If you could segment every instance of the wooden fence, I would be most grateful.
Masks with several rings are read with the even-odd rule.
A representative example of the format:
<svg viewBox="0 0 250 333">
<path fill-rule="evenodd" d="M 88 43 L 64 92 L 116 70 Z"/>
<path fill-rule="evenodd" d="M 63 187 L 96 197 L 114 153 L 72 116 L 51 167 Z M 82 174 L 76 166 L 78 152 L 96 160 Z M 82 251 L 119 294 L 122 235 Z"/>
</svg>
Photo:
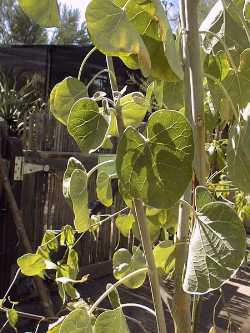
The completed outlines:
<svg viewBox="0 0 250 333">
<path fill-rule="evenodd" d="M 90 168 L 98 163 L 99 155 L 89 156 L 83 156 L 73 140 L 68 134 L 65 128 L 57 122 L 48 112 L 33 114 L 24 125 L 24 131 L 22 139 L 22 148 L 20 140 L 14 139 L 15 143 L 13 147 L 8 146 L 8 152 L 2 155 L 8 160 L 10 180 L 20 208 L 27 233 L 34 250 L 40 243 L 44 232 L 49 229 L 58 230 L 64 225 L 73 223 L 73 214 L 71 209 L 62 194 L 62 180 L 69 156 L 74 156 L 83 162 L 86 168 Z M 110 261 L 116 248 L 121 247 L 131 248 L 134 242 L 133 237 L 126 239 L 120 235 L 113 220 L 101 226 L 95 238 L 92 233 L 86 233 L 79 244 L 77 249 L 80 254 L 80 267 L 87 267 L 99 263 L 106 263 Z M 16 251 L 12 251 L 14 259 L 6 257 L 8 244 L 15 233 L 13 224 L 3 197 L 1 203 L 2 211 L 6 212 L 5 217 L 1 216 L 1 237 L 6 241 L 1 249 L 0 258 L 1 272 L 3 267 L 6 269 L 14 263 L 18 255 L 23 253 L 15 236 L 15 247 Z M 107 214 L 120 210 L 123 204 L 121 198 L 116 194 L 114 207 L 101 212 Z M 96 201 L 95 184 L 94 176 L 89 185 L 89 198 L 90 202 Z M 0 282 L 0 290 L 7 282 L 6 275 Z M 35 169 L 46 169 L 35 173 Z M 7 138 L 4 146 L 12 139 Z M 5 274 L 9 275 L 9 267 Z M 110 153 L 106 150 L 105 154 Z"/>
</svg>

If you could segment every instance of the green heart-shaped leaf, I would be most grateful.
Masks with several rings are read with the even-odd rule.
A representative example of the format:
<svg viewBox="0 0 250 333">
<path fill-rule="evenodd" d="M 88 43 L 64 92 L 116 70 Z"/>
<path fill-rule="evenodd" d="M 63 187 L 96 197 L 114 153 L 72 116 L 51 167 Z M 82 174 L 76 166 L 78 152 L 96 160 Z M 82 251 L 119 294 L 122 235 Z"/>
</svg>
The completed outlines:
<svg viewBox="0 0 250 333">
<path fill-rule="evenodd" d="M 91 38 L 97 48 L 107 55 L 116 56 L 128 56 L 132 54 L 136 55 L 143 71 L 148 72 L 151 66 L 150 58 L 147 50 L 140 36 L 131 23 L 126 15 L 125 10 L 117 5 L 118 1 L 105 0 L 107 1 L 97 0 L 92 0 L 89 4 L 86 10 L 86 20 L 89 32 L 90 32 Z"/>
<path fill-rule="evenodd" d="M 46 264 L 44 258 L 39 254 L 25 254 L 17 259 L 17 263 L 20 268 L 22 273 L 27 276 L 33 276 L 37 275 L 39 276 L 43 276 L 43 272 L 46 268 Z"/>
<path fill-rule="evenodd" d="M 168 208 L 174 205 L 179 199 L 184 192 L 190 181 L 192 176 L 193 146 L 193 138 L 191 126 L 183 115 L 175 111 L 171 111 L 161 110 L 153 114 L 148 121 L 147 130 L 147 139 L 130 126 L 125 131 L 118 146 L 116 163 L 118 176 L 124 187 L 131 198 L 139 198 L 143 200 L 145 204 L 157 208 Z"/>
<path fill-rule="evenodd" d="M 82 308 L 83 309 L 77 309 L 73 311 L 68 315 L 66 316 L 61 325 L 60 328 L 59 332 L 62 333 L 93 333 L 93 330 L 91 324 L 91 320 L 88 313 L 86 309 Z"/>
<path fill-rule="evenodd" d="M 22 8 L 26 14 L 32 18 L 36 23 L 43 27 L 49 28 L 51 27 L 55 27 L 59 26 L 60 22 L 59 8 L 58 5 L 57 0 L 45 0 L 41 1 L 37 0 L 19 0 L 19 3 Z"/>
<path fill-rule="evenodd" d="M 59 83 L 55 85 L 51 92 L 50 97 L 50 110 L 58 121 L 59 121 L 65 125 L 67 125 L 67 122 L 70 111 L 75 102 L 81 98 L 88 96 L 87 90 L 85 86 L 82 82 L 77 79 L 72 77 L 68 77 Z"/>
<path fill-rule="evenodd" d="M 96 150 L 101 147 L 105 139 L 109 127 L 109 123 L 103 115 L 99 112 L 99 108 L 96 102 L 89 98 L 82 98 L 75 103 L 71 109 L 70 116 L 69 114 L 67 127 L 70 135 L 74 138 L 82 152 L 88 154 Z"/>
<path fill-rule="evenodd" d="M 197 213 L 198 215 L 190 241 L 188 258 L 186 272 L 183 287 L 186 292 L 194 294 L 202 294 L 221 287 L 221 285 L 233 275 L 240 265 L 245 255 L 246 239 L 245 230 L 243 225 L 235 211 L 227 204 L 219 202 L 214 202 L 206 205 Z"/>
<path fill-rule="evenodd" d="M 124 277 L 131 273 L 140 269 L 146 267 L 146 261 L 143 253 L 139 248 L 133 247 L 133 255 L 126 249 L 120 249 L 116 251 L 113 257 L 113 265 L 114 275 L 117 280 L 119 280 Z M 123 283 L 128 287 L 134 289 L 140 287 L 144 283 L 146 276 L 146 272 L 142 272 L 133 277 L 130 278 Z"/>
<path fill-rule="evenodd" d="M 130 333 L 126 320 L 126 319 L 121 308 L 116 308 L 118 309 L 111 310 L 107 310 L 97 317 L 94 327 L 94 332 L 97 333 L 109 333 L 111 332 L 111 328 L 115 329 L 118 333 Z"/>
</svg>

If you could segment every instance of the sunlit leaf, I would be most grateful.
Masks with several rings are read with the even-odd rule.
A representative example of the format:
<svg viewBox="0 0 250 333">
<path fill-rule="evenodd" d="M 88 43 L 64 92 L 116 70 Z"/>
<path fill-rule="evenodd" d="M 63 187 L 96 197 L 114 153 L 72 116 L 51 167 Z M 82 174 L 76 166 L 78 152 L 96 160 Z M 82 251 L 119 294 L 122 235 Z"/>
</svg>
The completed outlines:
<svg viewBox="0 0 250 333">
<path fill-rule="evenodd" d="M 142 39 L 126 15 L 125 11 L 116 4 L 115 1 L 107 0 L 104 2 L 101 0 L 92 0 L 89 4 L 86 11 L 86 20 L 89 32 L 90 32 L 91 38 L 97 48 L 105 54 L 113 56 L 129 56 L 133 54 L 138 57 L 138 61 L 142 70 L 146 73 L 150 70 L 151 64 L 150 58 L 148 52 Z"/>
<path fill-rule="evenodd" d="M 87 174 L 83 170 L 77 169 L 72 174 L 70 182 L 70 186 L 69 193 L 71 201 L 72 201 L 73 209 L 75 217 L 74 222 L 76 230 L 80 233 L 87 231 L 89 228 L 89 219 L 88 202 L 87 179 L 88 181 Z"/>
<path fill-rule="evenodd" d="M 112 310 L 108 310 L 99 315 L 95 321 L 94 330 L 95 333 L 110 333 L 111 331 L 112 326 L 114 330 L 120 333 L 130 333 L 125 317 L 122 311 L 123 310 L 119 308 Z"/>
<path fill-rule="evenodd" d="M 121 304 L 119 295 L 117 290 L 116 288 L 114 289 L 109 293 L 108 297 L 113 309 L 120 307 Z M 106 287 L 106 291 L 107 290 L 111 287 L 112 287 L 112 284 L 110 283 L 108 283 Z"/>
<path fill-rule="evenodd" d="M 134 216 L 131 214 L 127 215 L 121 215 L 116 218 L 115 222 L 116 226 L 121 233 L 124 237 L 128 237 L 129 235 L 130 230 L 131 230 L 133 225 L 135 221 Z"/>
<path fill-rule="evenodd" d="M 37 254 L 39 254 L 45 259 L 49 259 L 50 257 L 50 252 L 57 251 L 58 247 L 58 241 L 56 237 L 56 233 L 50 230 L 47 230 L 44 235 L 43 238 L 41 245 L 39 246 L 37 250 Z"/>
<path fill-rule="evenodd" d="M 67 122 L 70 111 L 75 102 L 81 98 L 87 96 L 87 90 L 85 86 L 82 82 L 75 78 L 72 77 L 68 77 L 62 81 L 55 86 L 52 91 L 50 95 L 50 111 L 54 114 L 55 118 L 65 125 L 67 125 Z"/>
<path fill-rule="evenodd" d="M 197 213 L 198 217 L 195 224 L 190 241 L 188 258 L 186 272 L 183 285 L 184 290 L 189 293 L 198 294 L 202 294 L 221 287 L 221 285 L 233 275 L 240 265 L 244 257 L 246 244 L 245 239 L 245 230 L 243 225 L 235 211 L 227 204 L 220 202 L 214 202 L 206 205 Z"/>
<path fill-rule="evenodd" d="M 125 131 L 121 139 L 118 147 L 116 164 L 118 176 L 130 197 L 139 198 L 143 200 L 145 204 L 157 208 L 168 208 L 174 205 L 182 195 L 191 179 L 192 173 L 193 147 L 193 139 L 191 126 L 183 115 L 174 111 L 161 110 L 153 114 L 150 118 L 147 127 L 147 138 L 138 133 L 134 128 L 128 127 Z"/>
<path fill-rule="evenodd" d="M 71 248 L 75 241 L 74 231 L 71 225 L 65 225 L 67 226 L 63 226 L 61 235 L 60 240 L 60 244 L 62 245 L 66 245 L 70 248 Z"/>
<path fill-rule="evenodd" d="M 166 274 L 168 274 L 174 269 L 175 265 L 175 247 L 172 243 L 168 241 L 163 241 L 165 242 L 160 242 L 154 249 L 153 251 L 155 260 L 156 267 L 160 269 Z"/>
<path fill-rule="evenodd" d="M 58 5 L 57 0 L 45 0 L 41 1 L 37 0 L 19 0 L 19 3 L 21 7 L 27 15 L 31 17 L 35 22 L 41 26 L 48 28 L 52 27 L 56 27 L 59 26 L 60 22 L 59 8 Z"/>
<path fill-rule="evenodd" d="M 43 274 L 43 272 L 46 268 L 46 264 L 44 259 L 41 255 L 37 254 L 25 254 L 17 259 L 17 263 L 20 268 L 22 273 L 27 276 L 32 276 L 39 275 L 39 276 Z"/>
<path fill-rule="evenodd" d="M 132 256 L 127 249 L 120 249 L 116 251 L 113 257 L 113 265 L 114 275 L 117 280 L 119 280 L 124 277 L 133 272 L 142 268 L 146 267 L 146 263 L 145 258 L 143 252 L 139 248 L 133 247 L 133 252 Z M 138 288 L 144 283 L 146 276 L 146 272 L 142 272 L 130 278 L 124 282 L 124 286 L 125 285 L 130 288 Z"/>
<path fill-rule="evenodd" d="M 7 314 L 7 318 L 11 327 L 16 330 L 16 326 L 18 319 L 18 315 L 17 311 L 13 308 L 12 309 L 8 309 Z"/>
<path fill-rule="evenodd" d="M 74 138 L 82 152 L 88 154 L 96 150 L 101 147 L 104 141 L 109 127 L 109 123 L 103 115 L 99 112 L 99 108 L 97 104 L 94 100 L 87 98 L 82 98 L 75 103 L 71 109 L 70 116 L 69 114 L 67 127 L 70 135 Z"/>
<path fill-rule="evenodd" d="M 135 93 L 132 93 L 122 97 L 120 101 L 120 105 L 123 119 L 125 127 L 129 126 L 130 125 L 134 125 L 136 126 L 140 124 L 143 120 L 147 112 L 148 108 L 145 98 L 143 94 L 138 92 L 133 92 Z"/>
<path fill-rule="evenodd" d="M 63 193 L 66 199 L 70 200 L 72 204 L 75 217 L 74 223 L 75 227 L 78 232 L 86 232 L 89 228 L 89 222 L 88 199 L 88 193 L 87 189 L 88 181 L 87 173 L 84 167 L 81 162 L 74 158 L 70 158 L 68 161 L 67 168 L 64 174 L 63 183 Z"/>
<path fill-rule="evenodd" d="M 91 320 L 86 309 L 82 308 L 81 309 L 77 309 L 73 311 L 68 315 L 66 316 L 61 325 L 59 333 L 93 333 L 93 330 L 91 326 Z"/>
</svg>

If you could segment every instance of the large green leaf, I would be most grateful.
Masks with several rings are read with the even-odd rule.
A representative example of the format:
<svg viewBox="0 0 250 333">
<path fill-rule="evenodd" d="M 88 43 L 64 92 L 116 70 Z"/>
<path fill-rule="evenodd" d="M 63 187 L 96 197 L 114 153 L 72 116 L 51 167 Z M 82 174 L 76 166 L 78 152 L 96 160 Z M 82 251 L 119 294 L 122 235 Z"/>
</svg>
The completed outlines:
<svg viewBox="0 0 250 333">
<path fill-rule="evenodd" d="M 250 119 L 248 116 L 245 121 L 244 119 L 239 123 L 237 123 L 232 126 L 229 133 L 229 140 L 227 154 L 227 158 L 229 175 L 234 185 L 238 187 L 246 193 L 250 194 Z"/>
<path fill-rule="evenodd" d="M 154 249 L 153 251 L 155 260 L 156 267 L 161 270 L 166 274 L 168 274 L 174 269 L 175 265 L 175 247 L 172 243 L 168 241 L 163 241 L 165 242 L 160 242 Z"/>
<path fill-rule="evenodd" d="M 193 138 L 191 126 L 182 114 L 174 111 L 161 110 L 153 114 L 150 118 L 147 127 L 147 138 L 138 133 L 134 128 L 128 127 L 125 131 L 119 143 L 116 162 L 117 166 L 117 173 L 120 180 L 130 197 L 142 199 L 147 205 L 157 208 L 168 208 L 174 205 L 182 195 L 191 179 L 192 175 L 193 147 Z"/>
<path fill-rule="evenodd" d="M 141 68 L 146 73 L 150 70 L 151 64 L 150 57 L 143 41 L 139 34 L 129 20 L 124 10 L 115 4 L 115 1 L 108 0 L 104 1 L 100 0 L 92 0 L 89 4 L 86 11 L 86 20 L 89 32 L 90 32 L 91 38 L 97 48 L 105 54 L 113 56 L 123 56 L 136 55 Z"/>
<path fill-rule="evenodd" d="M 67 122 L 70 111 L 75 102 L 81 98 L 88 96 L 87 90 L 85 86 L 82 82 L 75 78 L 71 77 L 67 77 L 62 81 L 54 86 L 51 92 L 50 97 L 50 111 L 54 114 L 55 118 L 65 125 L 67 125 Z"/>
<path fill-rule="evenodd" d="M 17 263 L 20 268 L 22 273 L 27 276 L 33 276 L 37 275 L 39 276 L 43 276 L 43 272 L 46 268 L 46 264 L 44 259 L 41 255 L 37 254 L 25 254 L 17 259 Z"/>
<path fill-rule="evenodd" d="M 221 287 L 222 284 L 233 275 L 240 265 L 244 257 L 246 244 L 244 227 L 238 216 L 232 208 L 227 204 L 219 202 L 214 202 L 206 205 L 199 211 L 190 241 L 188 258 L 186 272 L 183 287 L 186 292 L 190 293 L 199 294 L 206 293 L 210 291 Z"/>
<path fill-rule="evenodd" d="M 77 309 L 73 311 L 68 315 L 65 318 L 62 323 L 60 328 L 59 333 L 93 333 L 93 330 L 91 324 L 91 320 L 88 314 L 87 310 L 82 308 L 83 309 Z"/>
<path fill-rule="evenodd" d="M 60 22 L 59 8 L 58 5 L 57 0 L 45 0 L 41 1 L 37 0 L 19 0 L 19 3 L 22 8 L 26 14 L 32 18 L 35 22 L 41 26 L 48 28 L 53 27 L 59 26 Z"/>
<path fill-rule="evenodd" d="M 107 173 L 103 172 L 99 172 L 97 176 L 96 185 L 96 191 L 98 200 L 102 203 L 107 207 L 109 207 L 112 205 L 113 201 L 113 196 L 112 192 L 111 179 Z"/>
<path fill-rule="evenodd" d="M 133 247 L 133 255 L 126 249 L 120 249 L 114 253 L 113 259 L 113 263 L 114 277 L 118 280 L 137 270 L 141 269 L 146 267 L 146 261 L 143 253 L 139 248 Z M 146 272 L 142 272 L 126 280 L 124 283 L 127 287 L 135 289 L 140 287 L 144 282 L 146 278 Z"/>
<path fill-rule="evenodd" d="M 75 103 L 72 108 L 69 116 L 67 125 L 70 135 L 74 138 L 82 152 L 87 154 L 93 152 L 102 146 L 109 127 L 109 123 L 104 116 L 100 113 L 99 108 L 96 102 L 89 98 L 82 98 Z"/>
<path fill-rule="evenodd" d="M 80 233 L 85 232 L 89 229 L 89 222 L 88 199 L 88 193 L 87 184 L 88 180 L 86 172 L 78 169 L 73 172 L 71 176 L 69 193 L 71 201 L 72 201 L 73 209 L 75 217 L 74 222 L 76 230 Z"/>
<path fill-rule="evenodd" d="M 140 68 L 145 74 L 149 73 L 152 76 L 159 79 L 163 78 L 167 79 L 170 77 L 177 77 L 182 78 L 183 74 L 181 64 L 169 22 L 160 1 L 156 0 L 140 1 L 141 0 L 130 1 L 120 0 L 106 1 L 104 6 L 97 0 L 92 0 L 87 9 L 86 15 L 88 27 L 94 42 L 97 47 L 106 54 L 120 57 L 126 65 L 132 69 L 136 69 Z M 118 29 L 112 29 L 115 25 Z M 161 51 L 161 56 L 158 55 Z"/>
<path fill-rule="evenodd" d="M 94 332 L 97 333 L 109 333 L 113 330 L 114 330 L 118 333 L 128 333 L 130 332 L 124 315 L 122 311 L 122 309 L 118 308 L 117 309 L 111 310 L 107 310 L 97 317 L 94 327 Z"/>
</svg>

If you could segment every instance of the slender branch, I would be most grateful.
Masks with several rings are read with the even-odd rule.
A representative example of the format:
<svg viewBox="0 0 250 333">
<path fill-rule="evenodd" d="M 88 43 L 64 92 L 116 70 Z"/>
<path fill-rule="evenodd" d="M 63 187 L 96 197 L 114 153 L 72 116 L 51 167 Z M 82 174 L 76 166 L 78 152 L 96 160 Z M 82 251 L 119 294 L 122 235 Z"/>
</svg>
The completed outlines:
<svg viewBox="0 0 250 333">
<path fill-rule="evenodd" d="M 114 160 L 107 160 L 109 161 L 105 161 L 98 164 L 89 171 L 87 175 L 89 179 L 100 167 L 101 167 L 108 164 L 114 163 Z"/>
<path fill-rule="evenodd" d="M 95 46 L 94 49 L 93 47 L 87 55 L 86 55 L 81 64 L 78 74 L 78 80 L 81 80 L 82 72 L 87 61 L 90 57 L 97 49 Z"/>
<path fill-rule="evenodd" d="M 15 276 L 12 281 L 10 285 L 3 298 L 3 302 L 4 301 L 7 299 L 8 295 L 10 292 L 15 283 L 15 281 L 16 281 L 21 270 L 20 268 L 19 268 L 16 273 Z"/>
<path fill-rule="evenodd" d="M 109 71 L 109 69 L 103 69 L 99 71 L 98 71 L 89 82 L 86 87 L 88 91 L 89 88 L 98 77 L 103 73 L 109 73 L 109 75 L 114 76 L 114 73 Z"/>
<path fill-rule="evenodd" d="M 89 310 L 89 314 L 91 315 L 102 301 L 114 290 L 126 281 L 132 277 L 134 277 L 137 275 L 148 271 L 148 268 L 144 268 L 137 270 L 127 275 L 118 281 L 107 289 L 97 300 L 91 307 Z"/>
<path fill-rule="evenodd" d="M 199 185 L 205 185 L 206 169 L 205 139 L 204 102 L 202 66 L 201 61 L 200 46 L 200 40 L 198 24 L 198 12 L 197 8 L 199 1 L 189 0 L 185 0 L 185 14 L 186 20 L 187 42 L 187 50 L 189 58 L 189 73 L 191 97 L 192 114 L 194 127 L 195 145 L 195 161 L 194 166 Z"/>
<path fill-rule="evenodd" d="M 124 303 L 126 304 L 122 304 L 121 303 L 120 308 L 133 307 L 140 308 L 146 311 L 152 315 L 156 317 L 156 315 L 155 311 L 154 311 L 150 308 L 144 305 L 135 303 Z"/>
<path fill-rule="evenodd" d="M 146 260 L 148 265 L 148 272 L 151 288 L 154 305 L 156 313 L 156 317 L 158 330 L 159 333 L 166 333 L 167 331 L 165 320 L 165 316 L 161 296 L 160 289 L 160 285 L 158 273 L 155 263 L 151 242 L 150 235 L 146 221 L 146 217 L 144 207 L 142 201 L 138 199 L 134 199 L 133 202 L 134 210 L 135 214 L 134 214 L 137 221 L 142 241 L 143 248 L 145 253 Z"/>
<path fill-rule="evenodd" d="M 101 226 L 101 225 L 115 217 L 123 213 L 128 210 L 130 209 L 127 207 L 124 208 L 119 211 L 114 213 L 115 214 L 110 215 L 106 218 L 92 225 L 91 225 L 90 229 L 92 229 L 92 228 Z M 84 233 L 82 233 L 72 246 L 72 248 L 76 246 L 79 241 L 81 240 L 84 235 Z"/>
</svg>

